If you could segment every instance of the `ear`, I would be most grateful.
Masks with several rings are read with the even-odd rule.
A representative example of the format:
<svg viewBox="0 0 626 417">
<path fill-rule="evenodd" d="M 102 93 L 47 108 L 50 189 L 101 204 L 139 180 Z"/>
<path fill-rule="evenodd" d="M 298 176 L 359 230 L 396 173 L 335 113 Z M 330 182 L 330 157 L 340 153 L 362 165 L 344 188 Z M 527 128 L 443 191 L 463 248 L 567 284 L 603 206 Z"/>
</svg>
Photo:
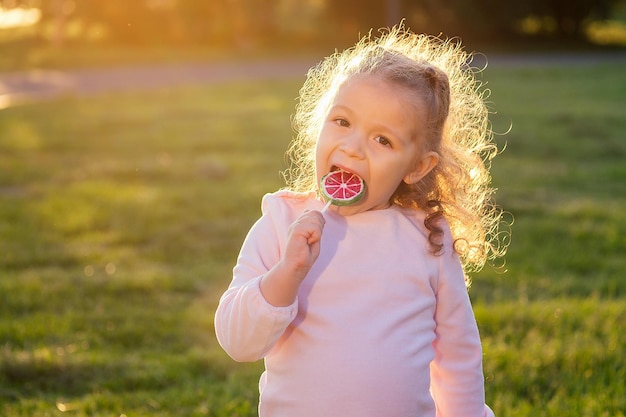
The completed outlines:
<svg viewBox="0 0 626 417">
<path fill-rule="evenodd" d="M 435 152 L 428 152 L 418 161 L 414 169 L 410 172 L 404 177 L 403 181 L 408 184 L 412 184 L 416 183 L 426 176 L 439 162 L 439 155 Z"/>
</svg>

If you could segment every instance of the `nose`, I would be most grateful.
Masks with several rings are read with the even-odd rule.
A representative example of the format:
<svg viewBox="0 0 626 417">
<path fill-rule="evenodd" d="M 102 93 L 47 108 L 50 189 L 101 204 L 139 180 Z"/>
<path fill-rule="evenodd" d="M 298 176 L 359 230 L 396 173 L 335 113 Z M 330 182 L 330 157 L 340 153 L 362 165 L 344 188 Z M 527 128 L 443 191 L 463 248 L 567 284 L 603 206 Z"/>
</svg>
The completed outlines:
<svg viewBox="0 0 626 417">
<path fill-rule="evenodd" d="M 363 149 L 365 138 L 364 140 L 364 135 L 355 129 L 349 134 L 343 137 L 338 148 L 348 156 L 354 158 L 359 158 L 359 159 L 364 157 L 364 149 Z"/>
</svg>

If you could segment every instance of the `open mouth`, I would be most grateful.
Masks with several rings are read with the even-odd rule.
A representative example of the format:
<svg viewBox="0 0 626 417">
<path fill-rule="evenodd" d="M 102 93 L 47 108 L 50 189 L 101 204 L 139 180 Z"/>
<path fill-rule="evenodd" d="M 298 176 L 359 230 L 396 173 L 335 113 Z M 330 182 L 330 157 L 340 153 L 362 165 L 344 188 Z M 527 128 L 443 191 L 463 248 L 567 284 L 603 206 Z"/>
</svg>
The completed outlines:
<svg viewBox="0 0 626 417">
<path fill-rule="evenodd" d="M 357 175 L 352 171 L 343 167 L 336 165 L 331 166 L 329 173 L 330 172 L 334 172 L 341 171 L 345 172 L 349 174 Z"/>
</svg>

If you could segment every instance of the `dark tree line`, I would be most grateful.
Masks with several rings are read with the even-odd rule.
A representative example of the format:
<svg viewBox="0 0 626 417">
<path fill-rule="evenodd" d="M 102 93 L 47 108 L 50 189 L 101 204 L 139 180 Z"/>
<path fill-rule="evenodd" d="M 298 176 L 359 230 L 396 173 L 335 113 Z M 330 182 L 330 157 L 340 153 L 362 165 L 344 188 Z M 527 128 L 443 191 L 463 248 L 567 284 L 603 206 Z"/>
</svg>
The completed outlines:
<svg viewBox="0 0 626 417">
<path fill-rule="evenodd" d="M 69 21 L 80 21 L 85 34 L 99 34 L 104 41 L 140 44 L 157 44 L 230 43 L 244 45 L 250 42 L 298 41 L 301 37 L 311 41 L 347 36 L 354 40 L 355 34 L 391 25 L 405 17 L 406 24 L 416 31 L 452 36 L 507 39 L 520 36 L 521 21 L 531 18 L 543 25 L 540 29 L 544 36 L 551 37 L 579 39 L 584 36 L 584 26 L 589 20 L 606 18 L 616 4 L 625 0 L 351 0 L 81 0 L 0 0 L 0 6 L 7 8 L 24 6 L 39 8 L 42 12 L 41 25 L 57 28 L 56 42 L 64 41 L 63 30 Z M 304 13 L 309 13 L 310 18 L 302 19 Z"/>
<path fill-rule="evenodd" d="M 539 22 L 543 22 L 543 33 L 547 36 L 559 38 L 581 38 L 584 34 L 584 25 L 591 20 L 602 20 L 608 18 L 613 7 L 622 0 L 527 0 L 521 1 L 507 0 L 422 0 L 414 3 L 425 9 L 425 13 L 430 16 L 435 16 L 444 8 L 451 10 L 449 17 L 460 31 L 471 35 L 512 37 L 520 35 L 520 24 L 524 19 L 533 18 Z M 434 22 L 441 20 L 435 17 Z"/>
</svg>

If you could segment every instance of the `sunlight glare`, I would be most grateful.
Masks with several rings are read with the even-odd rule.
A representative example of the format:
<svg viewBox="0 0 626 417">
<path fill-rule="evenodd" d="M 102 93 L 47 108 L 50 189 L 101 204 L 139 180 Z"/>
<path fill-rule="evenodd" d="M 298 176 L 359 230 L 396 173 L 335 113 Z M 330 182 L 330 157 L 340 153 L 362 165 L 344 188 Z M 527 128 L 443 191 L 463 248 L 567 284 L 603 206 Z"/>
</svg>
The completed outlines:
<svg viewBox="0 0 626 417">
<path fill-rule="evenodd" d="M 75 410 L 76 408 L 73 404 L 69 403 L 67 403 L 57 402 L 56 405 L 58 410 L 62 412 L 66 412 Z"/>
<path fill-rule="evenodd" d="M 2 94 L 4 95 L 0 95 L 0 110 L 10 107 L 13 103 L 13 100 L 11 100 L 11 96 L 7 94 Z"/>
<path fill-rule="evenodd" d="M 111 275 L 115 274 L 116 270 L 116 265 L 110 262 L 106 264 L 105 269 L 107 275 Z"/>
<path fill-rule="evenodd" d="M 601 45 L 626 45 L 626 24 L 619 21 L 599 21 L 588 23 L 586 30 L 588 38 L 594 42 Z"/>
<path fill-rule="evenodd" d="M 94 275 L 95 271 L 94 267 L 91 265 L 86 265 L 84 268 L 84 273 L 87 277 L 91 277 Z"/>
<path fill-rule="evenodd" d="M 0 6 L 0 29 L 5 29 L 28 26 L 31 26 L 38 23 L 41 18 L 41 10 L 36 8 L 18 8 L 6 9 Z"/>
</svg>

